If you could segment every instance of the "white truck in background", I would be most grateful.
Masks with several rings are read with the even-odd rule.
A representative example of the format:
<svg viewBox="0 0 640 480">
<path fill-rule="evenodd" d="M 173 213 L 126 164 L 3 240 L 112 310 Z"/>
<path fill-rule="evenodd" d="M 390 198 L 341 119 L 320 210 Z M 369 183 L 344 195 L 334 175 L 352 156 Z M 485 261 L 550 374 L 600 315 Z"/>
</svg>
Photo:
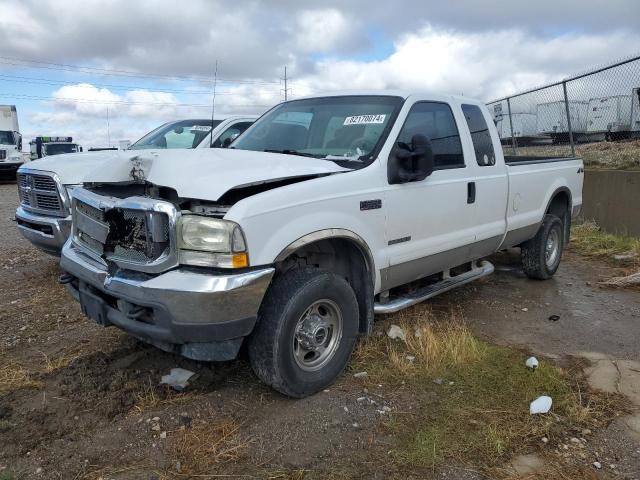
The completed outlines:
<svg viewBox="0 0 640 480">
<path fill-rule="evenodd" d="M 73 138 L 69 136 L 38 136 L 29 142 L 30 148 L 30 160 L 35 160 L 50 156 L 82 152 L 82 147 L 76 143 L 73 142 Z"/>
<path fill-rule="evenodd" d="M 4 179 L 14 179 L 18 168 L 23 164 L 22 147 L 22 136 L 20 133 L 16 106 L 12 105 L 0 105 L 0 177 Z"/>
<path fill-rule="evenodd" d="M 501 249 L 519 246 L 524 272 L 532 279 L 550 279 L 558 269 L 572 219 L 582 205 L 583 162 L 577 158 L 505 157 L 491 115 L 480 101 L 444 95 L 359 93 L 327 95 L 284 102 L 265 114 L 227 149 L 163 150 L 119 155 L 87 172 L 71 194 L 72 235 L 62 248 L 60 280 L 80 304 L 85 315 L 103 326 L 116 326 L 161 349 L 202 361 L 232 360 L 245 342 L 252 367 L 262 381 L 290 397 L 301 397 L 318 392 L 334 381 L 348 363 L 358 335 L 371 332 L 374 315 L 394 312 L 491 273 L 494 267 L 484 258 Z"/>
<path fill-rule="evenodd" d="M 82 184 L 84 178 L 88 173 L 104 164 L 117 161 L 120 156 L 128 158 L 133 154 L 132 150 L 149 150 L 150 155 L 157 151 L 166 149 L 195 148 L 208 148 L 210 143 L 215 147 L 227 145 L 255 121 L 256 116 L 234 116 L 221 120 L 215 120 L 212 127 L 212 119 L 182 120 L 166 123 L 147 134 L 124 151 L 111 150 L 93 151 L 49 156 L 30 162 L 19 169 L 17 179 L 20 203 L 15 215 L 18 228 L 22 235 L 34 245 L 47 253 L 59 256 L 62 246 L 69 236 L 71 221 L 69 192 L 76 186 Z"/>
</svg>

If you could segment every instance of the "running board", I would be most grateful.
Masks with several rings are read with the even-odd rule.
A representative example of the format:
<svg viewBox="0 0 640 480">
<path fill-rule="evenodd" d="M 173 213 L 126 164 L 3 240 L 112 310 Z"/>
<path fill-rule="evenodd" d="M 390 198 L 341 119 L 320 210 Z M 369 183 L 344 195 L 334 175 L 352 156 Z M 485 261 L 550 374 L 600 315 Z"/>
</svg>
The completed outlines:
<svg viewBox="0 0 640 480">
<path fill-rule="evenodd" d="M 494 272 L 494 266 L 488 261 L 482 261 L 478 266 L 474 266 L 472 270 L 453 277 L 447 276 L 441 281 L 384 303 L 375 302 L 374 307 L 374 314 L 388 314 L 396 312 L 422 302 L 435 296 L 488 275 Z"/>
</svg>

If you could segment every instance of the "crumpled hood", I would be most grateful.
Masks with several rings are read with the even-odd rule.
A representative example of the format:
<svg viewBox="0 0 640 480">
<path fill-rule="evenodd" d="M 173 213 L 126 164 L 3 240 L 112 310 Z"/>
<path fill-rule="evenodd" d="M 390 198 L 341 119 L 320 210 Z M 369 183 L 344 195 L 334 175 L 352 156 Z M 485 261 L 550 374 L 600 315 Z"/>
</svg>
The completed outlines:
<svg viewBox="0 0 640 480">
<path fill-rule="evenodd" d="M 88 172 L 89 172 L 104 164 L 108 164 L 121 155 L 125 154 L 127 158 L 131 156 L 130 152 L 110 150 L 105 151 L 100 151 L 80 153 L 74 153 L 55 155 L 32 161 L 24 164 L 23 168 L 27 169 L 40 170 L 56 173 L 64 185 L 81 184 Z"/>
<path fill-rule="evenodd" d="M 137 180 L 175 189 L 179 197 L 216 201 L 226 192 L 238 186 L 256 184 L 281 179 L 302 176 L 327 174 L 348 171 L 331 161 L 291 155 L 229 149 L 207 149 L 179 150 L 153 150 L 117 152 L 107 161 L 99 161 L 93 169 L 84 175 L 83 181 L 89 183 L 119 183 Z"/>
</svg>

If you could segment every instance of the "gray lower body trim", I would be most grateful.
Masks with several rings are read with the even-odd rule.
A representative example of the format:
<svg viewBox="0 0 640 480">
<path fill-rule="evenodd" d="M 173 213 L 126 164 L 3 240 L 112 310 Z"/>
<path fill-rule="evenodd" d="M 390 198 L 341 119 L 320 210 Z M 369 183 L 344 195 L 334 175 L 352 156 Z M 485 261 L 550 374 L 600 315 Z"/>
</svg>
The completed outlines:
<svg viewBox="0 0 640 480">
<path fill-rule="evenodd" d="M 496 236 L 491 238 L 422 258 L 385 268 L 381 270 L 381 291 L 383 291 L 418 280 L 425 277 L 441 272 L 459 265 L 485 257 L 495 252 L 499 246 L 503 236 Z"/>
<path fill-rule="evenodd" d="M 535 224 L 531 225 L 512 230 L 507 233 L 504 240 L 500 246 L 500 249 L 510 248 L 518 245 L 534 237 L 540 228 L 540 223 Z"/>
</svg>

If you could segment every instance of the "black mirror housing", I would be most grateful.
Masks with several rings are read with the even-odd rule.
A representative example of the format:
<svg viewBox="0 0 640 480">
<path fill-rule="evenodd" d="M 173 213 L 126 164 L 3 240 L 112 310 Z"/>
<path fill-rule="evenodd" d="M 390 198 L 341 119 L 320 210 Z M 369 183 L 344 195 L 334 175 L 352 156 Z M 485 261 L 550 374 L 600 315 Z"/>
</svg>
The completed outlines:
<svg viewBox="0 0 640 480">
<path fill-rule="evenodd" d="M 434 171 L 434 157 L 431 142 L 425 135 L 417 134 L 412 137 L 410 146 L 400 141 L 392 150 L 388 160 L 388 182 L 391 184 L 398 184 L 424 180 Z"/>
</svg>

